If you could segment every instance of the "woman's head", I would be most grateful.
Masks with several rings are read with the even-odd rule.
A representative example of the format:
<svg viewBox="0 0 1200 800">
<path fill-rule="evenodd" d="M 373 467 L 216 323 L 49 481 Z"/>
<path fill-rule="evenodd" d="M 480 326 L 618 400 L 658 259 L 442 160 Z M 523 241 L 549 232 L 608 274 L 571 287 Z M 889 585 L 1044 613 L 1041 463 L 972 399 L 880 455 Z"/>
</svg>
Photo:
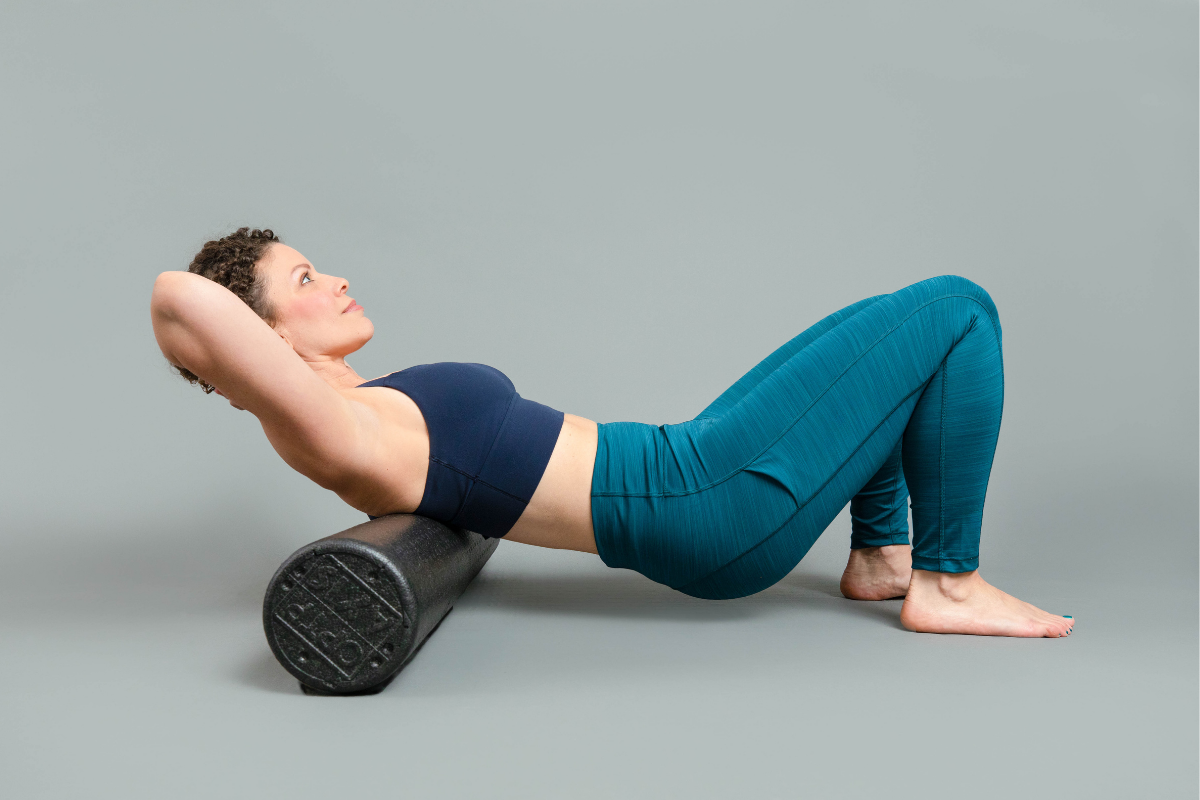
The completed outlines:
<svg viewBox="0 0 1200 800">
<path fill-rule="evenodd" d="M 362 347 L 373 336 L 373 325 L 360 307 L 347 295 L 348 281 L 321 273 L 296 250 L 286 245 L 269 229 L 251 229 L 244 227 L 220 239 L 206 242 L 189 266 L 188 271 L 201 275 L 228 288 L 274 329 L 304 359 L 310 361 L 340 359 Z M 213 391 L 213 387 L 182 367 L 179 372 L 191 382 L 200 384 L 207 393 Z"/>
</svg>

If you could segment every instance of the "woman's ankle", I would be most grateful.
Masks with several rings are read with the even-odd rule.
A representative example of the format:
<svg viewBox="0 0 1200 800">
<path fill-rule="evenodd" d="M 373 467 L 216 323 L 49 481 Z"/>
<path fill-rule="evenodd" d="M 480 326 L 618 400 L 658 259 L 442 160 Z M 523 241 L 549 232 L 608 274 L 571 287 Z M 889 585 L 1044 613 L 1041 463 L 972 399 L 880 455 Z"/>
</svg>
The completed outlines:
<svg viewBox="0 0 1200 800">
<path fill-rule="evenodd" d="M 860 548 L 852 548 L 850 552 L 852 557 L 861 561 L 881 561 L 896 566 L 901 566 L 906 569 L 911 569 L 911 546 L 907 544 L 891 544 L 879 546 L 872 546 Z"/>
<path fill-rule="evenodd" d="M 909 592 L 928 593 L 934 593 L 953 600 L 962 600 L 970 597 L 983 581 L 977 570 L 968 572 L 954 573 L 929 571 L 913 568 Z"/>
</svg>

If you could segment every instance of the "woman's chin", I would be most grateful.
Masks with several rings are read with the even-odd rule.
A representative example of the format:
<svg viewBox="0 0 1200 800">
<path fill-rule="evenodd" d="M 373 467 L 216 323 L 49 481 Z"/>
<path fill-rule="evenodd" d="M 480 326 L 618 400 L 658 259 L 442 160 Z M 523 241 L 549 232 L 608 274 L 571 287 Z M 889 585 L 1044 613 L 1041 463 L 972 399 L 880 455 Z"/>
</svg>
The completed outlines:
<svg viewBox="0 0 1200 800">
<path fill-rule="evenodd" d="M 349 352 L 355 352 L 367 344 L 373 337 L 374 329 L 369 320 L 366 320 L 366 329 L 364 333 L 350 344 L 352 348 Z"/>
</svg>

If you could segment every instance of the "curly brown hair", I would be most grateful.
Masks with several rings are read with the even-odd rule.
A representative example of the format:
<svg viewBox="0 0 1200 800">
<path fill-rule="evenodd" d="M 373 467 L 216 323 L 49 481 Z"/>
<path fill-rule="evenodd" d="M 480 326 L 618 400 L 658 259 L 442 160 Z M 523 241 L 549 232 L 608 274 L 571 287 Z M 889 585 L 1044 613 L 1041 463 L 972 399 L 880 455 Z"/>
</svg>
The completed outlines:
<svg viewBox="0 0 1200 800">
<path fill-rule="evenodd" d="M 271 245 L 283 241 L 270 229 L 253 229 L 242 227 L 227 236 L 206 242 L 190 263 L 187 271 L 200 275 L 228 288 L 269 324 L 273 324 L 273 310 L 266 298 L 266 287 L 255 265 L 265 256 Z M 199 385 L 205 393 L 211 393 L 215 388 L 184 367 L 176 367 L 180 375 L 190 383 Z"/>
</svg>

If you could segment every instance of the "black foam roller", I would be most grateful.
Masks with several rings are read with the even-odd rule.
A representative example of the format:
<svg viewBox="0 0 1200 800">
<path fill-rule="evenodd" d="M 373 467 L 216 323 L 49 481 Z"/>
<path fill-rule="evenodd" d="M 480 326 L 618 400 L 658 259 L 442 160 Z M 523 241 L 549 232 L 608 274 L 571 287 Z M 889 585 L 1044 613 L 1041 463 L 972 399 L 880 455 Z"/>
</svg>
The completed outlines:
<svg viewBox="0 0 1200 800">
<path fill-rule="evenodd" d="M 288 557 L 271 579 L 264 598 L 263 621 L 269 646 L 283 667 L 300 681 L 307 693 L 350 694 L 377 692 L 385 687 L 435 629 L 496 548 L 498 541 L 414 515 L 396 514 L 375 519 L 307 545 Z"/>
</svg>

